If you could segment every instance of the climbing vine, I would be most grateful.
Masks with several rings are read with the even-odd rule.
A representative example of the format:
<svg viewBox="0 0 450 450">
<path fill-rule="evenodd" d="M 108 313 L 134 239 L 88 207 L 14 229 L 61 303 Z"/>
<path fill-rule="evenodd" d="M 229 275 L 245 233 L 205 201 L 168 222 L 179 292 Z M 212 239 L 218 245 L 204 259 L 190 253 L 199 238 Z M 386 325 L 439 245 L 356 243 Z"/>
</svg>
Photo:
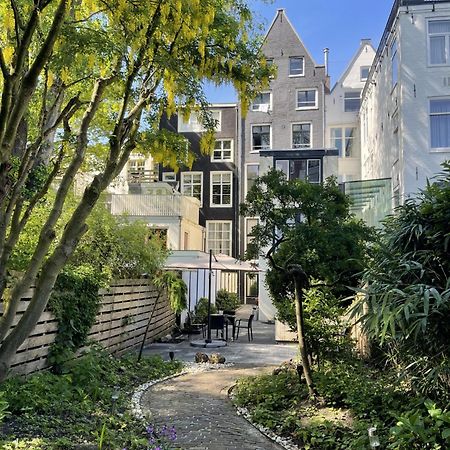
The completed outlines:
<svg viewBox="0 0 450 450">
<path fill-rule="evenodd" d="M 55 373 L 60 373 L 63 368 L 64 362 L 71 358 L 77 350 L 86 344 L 89 331 L 95 322 L 100 304 L 98 292 L 100 288 L 105 286 L 105 278 L 97 271 L 91 267 L 86 265 L 77 267 L 68 267 L 59 275 L 49 302 L 49 308 L 58 321 L 58 330 L 56 338 L 50 349 L 48 359 Z"/>
</svg>

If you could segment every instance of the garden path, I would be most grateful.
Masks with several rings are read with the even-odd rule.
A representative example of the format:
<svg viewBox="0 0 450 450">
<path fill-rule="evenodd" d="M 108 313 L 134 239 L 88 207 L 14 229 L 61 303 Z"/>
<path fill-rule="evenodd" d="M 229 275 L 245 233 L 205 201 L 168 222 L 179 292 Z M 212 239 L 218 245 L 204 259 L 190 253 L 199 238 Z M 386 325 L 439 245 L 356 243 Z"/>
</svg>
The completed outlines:
<svg viewBox="0 0 450 450">
<path fill-rule="evenodd" d="M 178 437 L 176 442 L 182 449 L 199 450 L 229 450 L 233 449 L 248 450 L 274 450 L 282 448 L 273 443 L 243 418 L 237 415 L 235 409 L 228 399 L 227 395 L 228 389 L 240 376 L 256 374 L 262 371 L 254 369 L 236 369 L 232 368 L 184 375 L 156 385 L 147 390 L 141 399 L 141 406 L 145 412 L 150 412 L 152 416 L 151 423 L 160 426 L 164 424 L 175 427 Z"/>
<path fill-rule="evenodd" d="M 239 377 L 258 374 L 268 371 L 282 362 L 296 356 L 297 346 L 293 344 L 276 344 L 274 337 L 274 325 L 254 322 L 254 340 L 249 343 L 245 334 L 237 341 L 230 342 L 228 346 L 217 350 L 226 357 L 227 363 L 234 363 L 234 366 L 221 369 L 187 374 L 150 387 L 141 397 L 141 406 L 144 414 L 150 414 L 152 424 L 159 426 L 166 424 L 175 427 L 178 433 L 177 444 L 184 449 L 195 450 L 229 450 L 233 449 L 248 450 L 274 450 L 282 448 L 271 441 L 237 414 L 227 395 L 229 389 Z M 189 341 L 179 344 L 153 344 L 145 350 L 145 355 L 160 354 L 167 360 L 170 351 L 175 353 L 175 358 L 193 363 L 195 352 L 204 351 L 209 354 L 214 352 L 214 349 L 200 349 L 189 346 Z M 239 313 L 243 318 L 250 312 L 244 308 Z"/>
</svg>

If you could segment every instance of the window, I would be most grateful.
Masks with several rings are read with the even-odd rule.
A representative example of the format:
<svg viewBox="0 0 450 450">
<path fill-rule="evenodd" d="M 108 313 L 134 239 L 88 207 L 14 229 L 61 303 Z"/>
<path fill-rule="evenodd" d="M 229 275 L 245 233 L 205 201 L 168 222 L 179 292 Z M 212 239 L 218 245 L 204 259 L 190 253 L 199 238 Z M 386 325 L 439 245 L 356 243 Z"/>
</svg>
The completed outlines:
<svg viewBox="0 0 450 450">
<path fill-rule="evenodd" d="M 255 163 L 256 164 L 247 164 L 246 167 L 246 177 L 245 196 L 254 184 L 259 175 L 259 164 Z"/>
<path fill-rule="evenodd" d="M 203 176 L 203 172 L 181 172 L 181 188 L 182 188 L 181 192 L 185 195 L 194 197 L 198 199 L 202 204 L 202 194 Z"/>
<path fill-rule="evenodd" d="M 143 173 L 145 169 L 145 159 L 131 159 L 129 162 L 129 170 L 132 174 L 135 173 Z"/>
<path fill-rule="evenodd" d="M 133 183 L 134 182 L 142 182 L 146 181 L 145 178 L 145 159 L 131 159 L 128 163 L 128 181 Z"/>
<path fill-rule="evenodd" d="M 232 234 L 232 221 L 206 221 L 207 235 L 207 251 L 211 250 L 215 254 L 222 254 L 231 256 Z"/>
<path fill-rule="evenodd" d="M 450 19 L 448 20 L 433 20 L 428 22 L 429 51 L 429 63 L 432 65 L 445 65 L 449 63 L 450 26 Z"/>
<path fill-rule="evenodd" d="M 181 113 L 178 116 L 178 132 L 193 132 L 198 133 L 206 131 L 201 119 L 201 115 L 197 112 L 192 112 L 188 120 L 186 122 Z M 221 111 L 215 110 L 211 110 L 210 112 L 213 120 L 216 121 L 215 131 L 221 131 Z"/>
<path fill-rule="evenodd" d="M 211 172 L 211 197 L 210 202 L 211 206 L 220 207 L 228 207 L 232 206 L 232 172 Z"/>
<path fill-rule="evenodd" d="M 430 119 L 431 141 L 431 148 L 450 148 L 450 98 L 445 99 L 436 99 L 430 100 Z"/>
<path fill-rule="evenodd" d="M 394 40 L 391 46 L 391 87 L 394 88 L 398 81 L 398 51 L 397 42 L 398 41 Z"/>
<path fill-rule="evenodd" d="M 311 148 L 311 123 L 304 123 L 302 124 L 292 124 L 292 148 L 296 149 L 307 148 Z"/>
<path fill-rule="evenodd" d="M 366 81 L 368 78 L 370 70 L 370 66 L 364 66 L 360 67 L 360 77 L 361 81 Z"/>
<path fill-rule="evenodd" d="M 339 150 L 339 157 L 354 157 L 354 141 L 356 133 L 356 128 L 352 127 L 345 127 L 343 128 L 330 128 L 330 146 Z"/>
<path fill-rule="evenodd" d="M 257 151 L 271 148 L 271 125 L 253 125 L 251 131 L 252 129 L 252 151 Z"/>
<path fill-rule="evenodd" d="M 306 90 L 297 90 L 297 103 L 296 108 L 299 109 L 306 109 L 317 108 L 317 89 L 310 89 Z"/>
<path fill-rule="evenodd" d="M 173 172 L 163 172 L 162 177 L 162 181 L 167 182 L 176 182 L 176 174 Z"/>
<path fill-rule="evenodd" d="M 304 75 L 304 58 L 302 57 L 290 57 L 289 60 L 289 76 L 300 76 Z"/>
<path fill-rule="evenodd" d="M 260 94 L 254 99 L 254 100 L 251 107 L 252 111 L 267 112 L 271 110 L 272 109 L 271 98 L 271 92 L 264 92 Z"/>
<path fill-rule="evenodd" d="M 309 181 L 311 183 L 320 183 L 321 179 L 321 161 L 318 159 L 305 159 L 303 160 L 277 160 L 275 166 L 276 170 L 280 170 L 285 173 L 286 176 L 289 180 L 298 179 Z"/>
<path fill-rule="evenodd" d="M 360 108 L 361 98 L 360 100 L 361 93 L 360 89 L 356 91 L 348 92 L 344 92 L 344 112 L 358 112 Z"/>
<path fill-rule="evenodd" d="M 246 229 L 245 252 L 247 249 L 249 244 L 253 241 L 254 237 L 253 238 L 252 233 L 253 227 L 259 224 L 259 219 L 257 218 L 247 218 L 245 219 Z"/>
<path fill-rule="evenodd" d="M 233 143 L 231 139 L 221 139 L 215 141 L 214 151 L 211 157 L 211 161 L 233 161 L 233 156 L 232 151 L 233 147 L 232 143 Z"/>
<path fill-rule="evenodd" d="M 339 153 L 339 156 L 342 156 L 343 152 L 343 141 L 342 136 L 343 138 L 342 128 L 331 128 L 330 131 L 330 147 L 338 149 Z"/>
</svg>

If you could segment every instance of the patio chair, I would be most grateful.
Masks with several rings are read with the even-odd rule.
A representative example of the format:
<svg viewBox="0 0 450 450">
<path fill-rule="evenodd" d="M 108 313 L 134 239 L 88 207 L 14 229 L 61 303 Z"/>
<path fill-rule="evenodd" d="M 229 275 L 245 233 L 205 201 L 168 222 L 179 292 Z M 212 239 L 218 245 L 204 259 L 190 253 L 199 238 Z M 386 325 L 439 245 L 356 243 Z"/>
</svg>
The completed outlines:
<svg viewBox="0 0 450 450">
<path fill-rule="evenodd" d="M 235 325 L 236 331 L 236 339 L 237 341 L 239 336 L 239 332 L 240 328 L 247 329 L 248 339 L 249 341 L 253 340 L 253 338 L 252 323 L 254 318 L 254 314 L 252 313 L 249 318 L 250 319 L 241 319 L 237 320 Z"/>
<path fill-rule="evenodd" d="M 195 322 L 194 317 L 191 312 L 187 312 L 187 320 L 188 330 L 192 333 L 197 333 L 201 332 L 203 337 L 205 337 L 206 331 L 206 326 L 207 326 L 205 322 L 201 323 L 193 323 Z"/>
<path fill-rule="evenodd" d="M 219 330 L 221 333 L 221 338 L 224 339 L 225 319 L 226 318 L 222 315 L 216 314 L 211 314 L 211 332 L 216 329 L 216 337 L 218 337 Z"/>
</svg>

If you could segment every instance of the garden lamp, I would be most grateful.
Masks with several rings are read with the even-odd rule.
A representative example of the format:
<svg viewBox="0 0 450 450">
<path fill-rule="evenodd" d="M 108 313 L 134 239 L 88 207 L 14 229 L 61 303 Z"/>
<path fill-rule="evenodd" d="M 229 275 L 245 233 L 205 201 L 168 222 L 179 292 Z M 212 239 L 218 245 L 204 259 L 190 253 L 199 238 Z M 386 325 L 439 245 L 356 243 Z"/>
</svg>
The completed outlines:
<svg viewBox="0 0 450 450">
<path fill-rule="evenodd" d="M 376 427 L 372 427 L 368 429 L 369 441 L 371 449 L 372 448 L 376 448 L 380 446 L 380 442 L 378 437 L 377 434 L 377 429 Z"/>
</svg>

